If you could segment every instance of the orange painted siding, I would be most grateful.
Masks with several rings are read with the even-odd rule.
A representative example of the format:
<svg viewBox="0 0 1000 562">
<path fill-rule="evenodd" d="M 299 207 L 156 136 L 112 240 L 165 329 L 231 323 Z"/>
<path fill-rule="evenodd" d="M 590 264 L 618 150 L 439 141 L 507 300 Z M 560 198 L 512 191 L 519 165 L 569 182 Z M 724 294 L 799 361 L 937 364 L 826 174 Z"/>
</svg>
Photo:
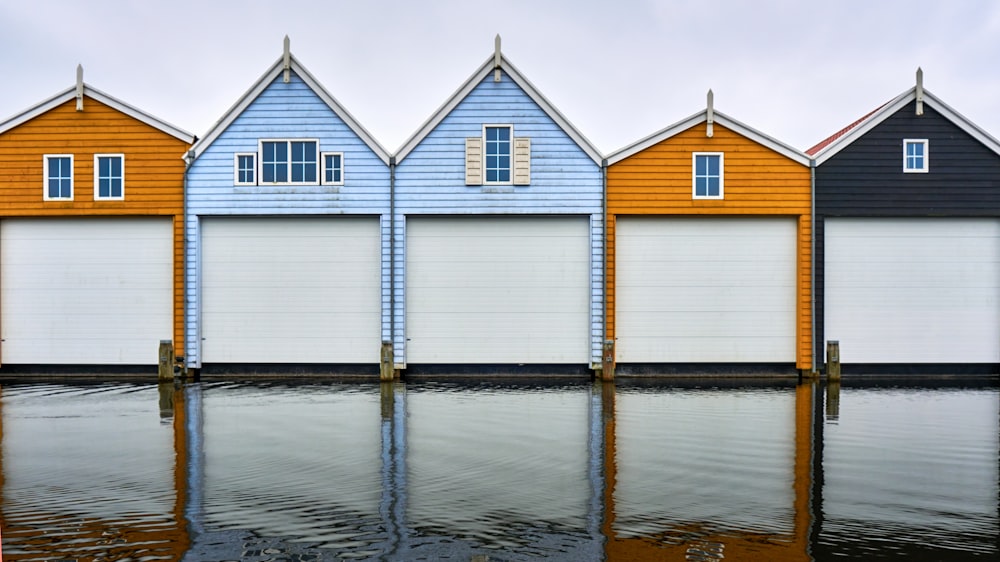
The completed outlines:
<svg viewBox="0 0 1000 562">
<path fill-rule="evenodd" d="M 610 166 L 607 173 L 607 211 L 608 215 L 606 252 L 607 306 L 606 326 L 608 339 L 615 339 L 615 242 L 616 220 L 618 215 L 718 215 L 785 216 L 796 217 L 798 222 L 797 263 L 797 369 L 810 369 L 812 361 L 811 276 L 811 185 L 808 167 L 716 123 L 713 137 L 706 137 L 706 125 L 701 123 Z M 692 197 L 692 152 L 724 152 L 724 200 L 697 200 Z"/>
<path fill-rule="evenodd" d="M 183 273 L 183 193 L 185 164 L 182 158 L 189 144 L 177 138 L 89 97 L 85 97 L 84 111 L 76 112 L 76 101 L 71 100 L 29 120 L 0 135 L 0 219 L 19 217 L 56 217 L 162 216 L 172 218 L 174 238 L 173 336 L 176 354 L 183 355 L 184 280 Z M 94 201 L 94 154 L 124 154 L 124 201 Z M 73 154 L 73 201 L 45 201 L 43 159 L 45 154 Z"/>
</svg>

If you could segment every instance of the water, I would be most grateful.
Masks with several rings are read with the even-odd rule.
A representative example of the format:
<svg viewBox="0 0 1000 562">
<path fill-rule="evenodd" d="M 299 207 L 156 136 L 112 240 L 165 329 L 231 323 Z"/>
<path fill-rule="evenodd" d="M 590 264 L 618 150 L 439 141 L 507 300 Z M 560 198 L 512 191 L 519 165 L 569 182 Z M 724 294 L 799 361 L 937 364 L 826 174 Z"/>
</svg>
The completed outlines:
<svg viewBox="0 0 1000 562">
<path fill-rule="evenodd" d="M 683 380 L 605 385 L 576 381 L 531 384 L 504 382 L 335 383 L 194 383 L 181 387 L 140 384 L 6 384 L 0 391 L 0 508 L 4 560 L 651 560 L 836 560 L 848 559 L 967 560 L 1000 558 L 1000 388 L 995 379 L 977 382 L 810 384 L 776 381 Z"/>
</svg>

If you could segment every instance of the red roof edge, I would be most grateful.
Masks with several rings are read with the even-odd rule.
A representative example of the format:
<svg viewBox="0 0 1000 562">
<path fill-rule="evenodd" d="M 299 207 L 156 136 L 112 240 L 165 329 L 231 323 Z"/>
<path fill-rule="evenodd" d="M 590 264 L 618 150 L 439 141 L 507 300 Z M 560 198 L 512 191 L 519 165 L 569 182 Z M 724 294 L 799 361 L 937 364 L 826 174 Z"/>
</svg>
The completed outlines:
<svg viewBox="0 0 1000 562">
<path fill-rule="evenodd" d="M 805 151 L 806 155 L 813 156 L 852 130 L 865 121 L 875 113 L 884 107 L 889 102 L 886 102 L 871 111 L 829 137 L 823 140 L 814 146 Z"/>
</svg>

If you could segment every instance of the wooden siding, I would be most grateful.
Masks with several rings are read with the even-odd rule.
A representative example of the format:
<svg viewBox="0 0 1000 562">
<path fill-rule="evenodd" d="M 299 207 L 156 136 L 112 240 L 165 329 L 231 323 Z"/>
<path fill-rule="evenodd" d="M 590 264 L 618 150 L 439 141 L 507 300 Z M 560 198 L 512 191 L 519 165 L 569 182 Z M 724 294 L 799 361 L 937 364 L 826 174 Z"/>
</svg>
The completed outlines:
<svg viewBox="0 0 1000 562">
<path fill-rule="evenodd" d="M 183 199 L 184 154 L 188 147 L 187 143 L 96 100 L 85 96 L 83 111 L 76 111 L 76 100 L 70 100 L 0 135 L 0 217 L 95 217 L 155 215 L 173 217 L 174 247 L 174 319 L 173 338 L 176 355 L 184 355 L 184 348 Z M 94 154 L 124 154 L 125 172 L 124 201 L 94 201 Z M 43 201 L 44 180 L 43 159 L 44 154 L 73 154 L 73 201 Z"/>
<path fill-rule="evenodd" d="M 815 204 L 817 221 L 815 235 L 816 257 L 815 270 L 817 343 L 824 345 L 825 299 L 825 237 L 824 218 L 832 217 L 1000 217 L 1000 155 L 985 146 L 925 102 L 923 116 L 915 115 L 915 102 L 911 102 L 816 168 Z M 928 173 L 904 173 L 902 169 L 903 139 L 929 139 L 929 169 Z M 824 357 L 822 349 L 818 349 L 817 357 Z"/>
<path fill-rule="evenodd" d="M 495 82 L 492 71 L 431 131 L 396 166 L 395 299 L 396 333 L 394 339 L 396 363 L 405 364 L 405 264 L 406 216 L 411 215 L 446 215 L 465 214 L 494 215 L 521 214 L 552 215 L 578 214 L 590 216 L 592 256 L 591 284 L 601 288 L 603 271 L 603 185 L 601 168 L 552 117 L 548 114 L 504 71 L 500 82 Z M 512 124 L 514 137 L 530 139 L 530 185 L 466 185 L 466 138 L 483 136 L 483 124 Z M 603 329 L 601 290 L 595 290 L 591 301 L 591 364 L 599 364 Z"/>
<path fill-rule="evenodd" d="M 284 216 L 293 215 L 371 215 L 380 217 L 382 228 L 382 296 L 383 306 L 382 339 L 388 341 L 391 336 L 388 319 L 389 301 L 389 168 L 369 146 L 293 71 L 289 83 L 284 83 L 280 74 L 268 85 L 212 144 L 206 147 L 188 170 L 187 185 L 188 210 L 186 226 L 189 244 L 186 256 L 189 306 L 187 316 L 188 344 L 188 365 L 200 368 L 200 295 L 198 281 L 200 262 L 199 217 L 230 215 Z M 320 152 L 343 152 L 343 185 L 328 185 L 234 186 L 234 153 L 258 153 L 258 140 L 263 139 L 318 139 Z M 373 346 L 372 363 L 378 362 L 378 348 Z"/>
<path fill-rule="evenodd" d="M 685 215 L 794 216 L 798 219 L 797 266 L 797 369 L 810 369 L 812 365 L 811 280 L 811 231 L 810 172 L 808 168 L 715 122 L 713 137 L 707 137 L 705 124 L 701 123 L 608 167 L 607 191 L 606 290 L 606 332 L 609 339 L 615 339 L 615 222 L 618 215 Z M 724 152 L 724 200 L 697 200 L 692 197 L 692 152 Z"/>
</svg>

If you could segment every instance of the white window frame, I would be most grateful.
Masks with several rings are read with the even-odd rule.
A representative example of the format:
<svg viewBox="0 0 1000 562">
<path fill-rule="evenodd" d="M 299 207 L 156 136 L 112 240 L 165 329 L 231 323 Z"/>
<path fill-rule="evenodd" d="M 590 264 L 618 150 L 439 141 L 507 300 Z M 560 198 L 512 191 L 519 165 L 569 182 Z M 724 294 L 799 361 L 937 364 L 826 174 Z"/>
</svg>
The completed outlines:
<svg viewBox="0 0 1000 562">
<path fill-rule="evenodd" d="M 95 201 L 120 201 L 125 199 L 126 176 L 125 155 L 122 153 L 110 153 L 106 154 L 94 154 L 94 172 L 93 195 Z M 99 186 L 100 178 L 100 169 L 99 162 L 101 158 L 119 158 L 121 161 L 121 195 L 116 197 L 112 196 L 104 197 L 100 196 L 100 190 Z"/>
<path fill-rule="evenodd" d="M 515 168 L 514 164 L 515 142 L 515 137 L 514 126 L 511 124 L 495 123 L 483 124 L 482 131 L 483 146 L 482 157 L 482 175 L 483 185 L 513 185 Z M 509 133 L 508 143 L 509 147 L 508 158 L 508 165 L 509 179 L 506 181 L 488 181 L 488 159 L 489 155 L 488 151 L 489 141 L 487 140 L 486 133 L 488 128 L 504 128 L 508 129 Z"/>
<path fill-rule="evenodd" d="M 344 185 L 344 157 L 343 152 L 333 152 L 329 151 L 320 153 L 320 180 L 322 185 Z M 326 174 L 327 170 L 326 163 L 326 158 L 329 156 L 339 156 L 340 162 L 339 170 L 340 172 L 340 179 L 337 181 L 326 181 Z"/>
<path fill-rule="evenodd" d="M 48 201 L 73 201 L 75 194 L 75 164 L 73 154 L 47 154 L 43 156 L 43 200 Z M 51 197 L 49 194 L 49 183 L 50 179 L 49 172 L 49 159 L 61 159 L 68 158 L 70 162 L 70 169 L 69 182 L 70 192 L 69 197 Z"/>
<path fill-rule="evenodd" d="M 257 185 L 257 179 L 259 171 L 257 166 L 258 154 L 250 152 L 246 152 L 242 153 L 234 153 L 234 185 L 239 186 L 252 186 Z M 240 181 L 240 172 L 241 174 L 240 161 L 240 157 L 249 157 L 253 159 L 252 169 L 254 176 L 254 181 L 248 182 L 244 182 Z"/>
<path fill-rule="evenodd" d="M 258 141 L 257 167 L 257 180 L 256 185 L 265 186 L 271 186 L 294 185 L 298 186 L 309 185 L 320 185 L 322 178 L 321 174 L 320 149 L 319 139 L 315 138 L 265 138 Z M 292 181 L 292 150 L 291 143 L 300 143 L 310 142 L 315 143 L 317 160 L 313 162 L 315 163 L 317 176 L 315 181 Z M 282 142 L 287 143 L 287 161 L 286 159 L 288 181 L 280 182 L 265 182 L 263 170 L 264 166 L 263 149 L 263 143 L 280 143 Z"/>
<path fill-rule="evenodd" d="M 704 200 L 720 200 L 724 199 L 725 190 L 724 189 L 724 152 L 692 152 L 692 198 Z M 717 156 L 719 159 L 719 195 L 697 195 L 697 158 L 700 156 Z"/>
<path fill-rule="evenodd" d="M 903 139 L 903 173 L 927 173 L 929 170 L 929 143 L 928 139 Z M 907 148 L 911 145 L 919 145 L 923 147 L 922 161 L 923 165 L 921 168 L 910 168 L 907 166 L 908 162 L 908 157 Z"/>
</svg>

